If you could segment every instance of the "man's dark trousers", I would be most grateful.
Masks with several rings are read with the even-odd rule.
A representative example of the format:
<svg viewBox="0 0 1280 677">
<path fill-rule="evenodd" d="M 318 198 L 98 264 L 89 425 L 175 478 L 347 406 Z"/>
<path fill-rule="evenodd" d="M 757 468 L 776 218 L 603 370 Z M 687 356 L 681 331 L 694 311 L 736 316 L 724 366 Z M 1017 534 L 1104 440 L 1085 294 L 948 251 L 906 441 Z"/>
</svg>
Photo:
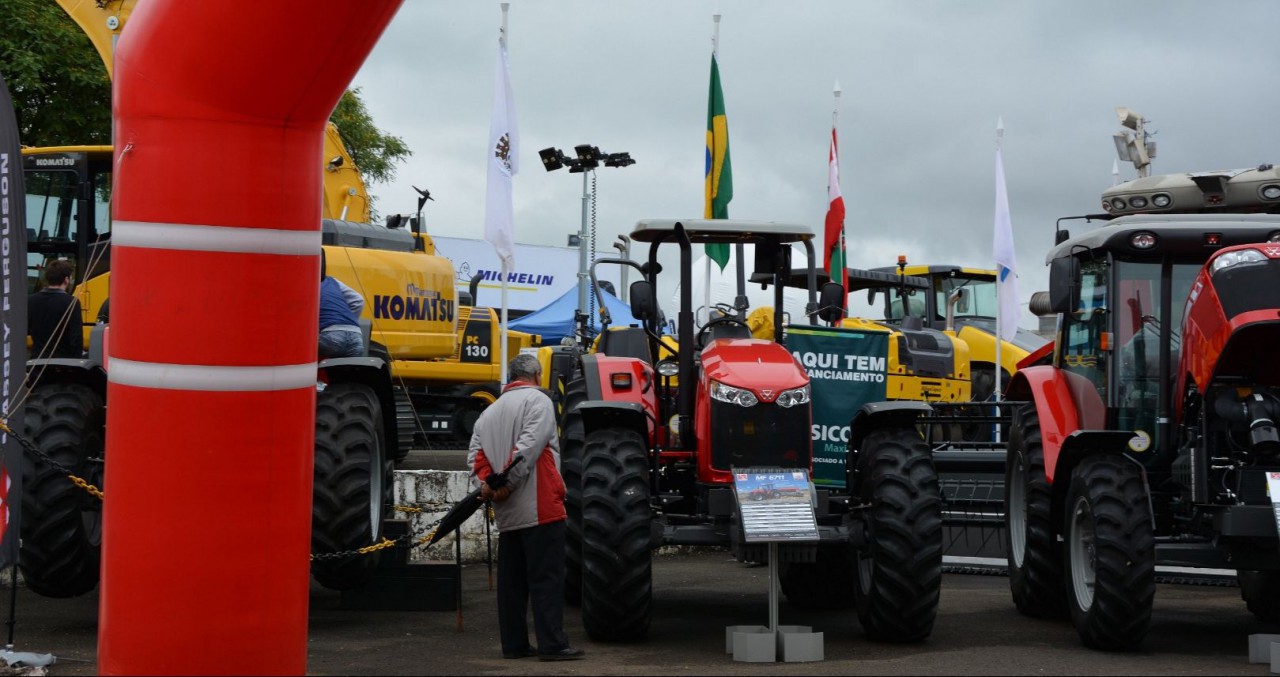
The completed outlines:
<svg viewBox="0 0 1280 677">
<path fill-rule="evenodd" d="M 565 572 L 565 546 L 566 520 L 560 520 L 552 523 L 501 533 L 499 539 L 497 594 L 502 651 L 508 655 L 521 653 L 528 647 L 527 611 L 531 602 L 539 654 L 555 653 L 568 647 L 568 640 L 563 628 L 563 592 Z"/>
</svg>

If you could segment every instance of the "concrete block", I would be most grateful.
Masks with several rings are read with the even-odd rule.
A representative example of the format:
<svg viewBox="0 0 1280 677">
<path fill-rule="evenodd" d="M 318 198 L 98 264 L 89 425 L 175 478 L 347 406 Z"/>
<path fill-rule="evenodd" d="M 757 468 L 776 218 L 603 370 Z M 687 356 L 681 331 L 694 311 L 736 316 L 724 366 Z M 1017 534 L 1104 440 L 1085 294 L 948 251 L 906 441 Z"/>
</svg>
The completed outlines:
<svg viewBox="0 0 1280 677">
<path fill-rule="evenodd" d="M 1272 642 L 1270 645 L 1269 659 L 1270 669 L 1270 673 L 1274 675 L 1280 674 L 1280 642 Z"/>
<path fill-rule="evenodd" d="M 778 630 L 777 641 L 778 660 L 785 662 L 811 662 L 824 660 L 824 633 L 813 633 L 810 626 L 779 626 Z"/>
<path fill-rule="evenodd" d="M 1256 664 L 1270 663 L 1272 654 L 1271 646 L 1273 642 L 1280 642 L 1280 634 L 1260 634 L 1251 634 L 1249 637 L 1249 662 Z"/>
<path fill-rule="evenodd" d="M 428 534 L 428 526 L 436 521 L 471 491 L 468 471 L 418 470 L 397 470 L 394 475 L 393 504 L 423 508 L 423 513 L 395 512 L 390 516 L 409 520 L 411 533 L 416 540 Z M 465 523 L 458 532 L 462 539 L 462 563 L 484 563 L 487 553 L 483 509 Z M 455 557 L 455 536 L 451 535 L 430 548 L 414 547 L 410 554 L 410 562 L 454 561 Z M 497 532 L 495 527 L 492 531 L 494 559 L 497 555 Z"/>
<path fill-rule="evenodd" d="M 734 647 L 733 654 L 733 660 L 743 662 L 777 662 L 777 644 L 774 634 L 767 628 L 762 628 L 762 631 L 752 632 L 733 632 Z"/>
<path fill-rule="evenodd" d="M 739 632 L 752 633 L 759 633 L 768 632 L 767 626 L 753 625 L 738 625 L 736 626 L 726 626 L 725 631 L 726 654 L 732 654 L 734 650 L 734 634 Z"/>
</svg>

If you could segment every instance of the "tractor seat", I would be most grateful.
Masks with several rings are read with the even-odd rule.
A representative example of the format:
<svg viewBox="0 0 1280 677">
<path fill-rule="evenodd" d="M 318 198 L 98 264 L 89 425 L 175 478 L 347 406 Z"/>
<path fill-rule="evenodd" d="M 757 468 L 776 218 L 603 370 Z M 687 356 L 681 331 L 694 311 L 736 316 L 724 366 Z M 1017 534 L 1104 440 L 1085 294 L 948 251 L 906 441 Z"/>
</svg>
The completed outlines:
<svg viewBox="0 0 1280 677">
<path fill-rule="evenodd" d="M 737 324 L 722 323 L 712 326 L 708 333 L 708 340 L 721 339 L 749 339 L 753 337 L 749 327 Z"/>
<path fill-rule="evenodd" d="M 612 327 L 605 331 L 600 337 L 598 352 L 611 357 L 629 357 L 639 359 L 652 365 L 653 361 L 647 336 L 641 327 Z"/>
</svg>

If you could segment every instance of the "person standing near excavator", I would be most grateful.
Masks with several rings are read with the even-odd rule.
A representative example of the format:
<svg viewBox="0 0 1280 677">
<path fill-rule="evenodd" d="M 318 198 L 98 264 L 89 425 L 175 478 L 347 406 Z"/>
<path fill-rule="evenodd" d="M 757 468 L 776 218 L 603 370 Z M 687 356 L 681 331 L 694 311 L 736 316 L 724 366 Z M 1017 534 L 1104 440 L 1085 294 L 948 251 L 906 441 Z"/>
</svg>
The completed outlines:
<svg viewBox="0 0 1280 677">
<path fill-rule="evenodd" d="M 46 287 L 28 297 L 28 332 L 32 340 L 31 357 L 39 359 L 48 358 L 81 358 L 84 353 L 80 303 L 69 291 L 75 268 L 70 261 L 59 259 L 50 262 L 44 271 Z"/>
<path fill-rule="evenodd" d="M 504 658 L 514 659 L 535 656 L 544 661 L 581 659 L 584 651 L 570 647 L 563 625 L 564 556 L 566 531 L 565 486 L 559 470 L 560 461 L 554 407 L 549 396 L 538 387 L 542 366 L 533 355 L 516 355 L 509 365 L 510 381 L 499 398 L 482 412 L 475 425 L 469 447 L 468 464 L 485 500 L 492 500 L 499 534 L 498 582 L 497 587 L 501 643 Z M 526 616 L 531 603 L 538 648 L 529 645 Z M 507 468 L 506 484 L 495 490 L 486 481 L 494 472 Z M 510 464 L 517 454 L 525 460 L 519 464 Z"/>
</svg>

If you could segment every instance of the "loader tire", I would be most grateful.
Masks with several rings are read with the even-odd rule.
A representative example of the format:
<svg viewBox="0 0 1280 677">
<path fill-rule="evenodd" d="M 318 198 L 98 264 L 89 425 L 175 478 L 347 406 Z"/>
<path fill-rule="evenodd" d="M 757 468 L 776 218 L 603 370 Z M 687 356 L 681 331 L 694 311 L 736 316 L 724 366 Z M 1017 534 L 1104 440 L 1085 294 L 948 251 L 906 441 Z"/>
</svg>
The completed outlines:
<svg viewBox="0 0 1280 677">
<path fill-rule="evenodd" d="M 857 554 L 856 600 L 859 619 L 867 636 L 876 640 L 902 642 L 923 640 L 931 633 L 938 609 L 942 568 L 943 540 L 940 485 L 929 447 L 913 427 L 888 427 L 871 431 L 862 443 L 858 458 L 860 483 L 855 489 L 866 508 L 863 514 L 867 546 Z"/>
<path fill-rule="evenodd" d="M 1057 540 L 1058 531 L 1052 516 L 1052 491 L 1046 476 L 1039 419 L 1033 405 L 1027 405 L 1014 412 L 1006 465 L 1005 504 L 1006 524 L 1005 535 L 1010 587 L 1015 606 L 1022 615 L 1039 618 L 1063 618 L 1066 614 L 1066 591 L 1063 565 L 1062 544 Z"/>
<path fill-rule="evenodd" d="M 566 488 L 565 504 L 567 516 L 565 547 L 565 560 L 566 564 L 564 594 L 567 603 L 574 606 L 580 605 L 582 597 L 582 476 L 585 442 L 584 425 L 579 407 L 587 398 L 585 379 L 579 376 L 571 380 L 565 391 L 564 400 L 564 414 L 561 424 L 561 472 Z"/>
<path fill-rule="evenodd" d="M 845 546 L 819 546 L 815 563 L 782 562 L 779 575 L 781 590 L 790 604 L 801 609 L 847 609 L 855 606 L 856 590 L 857 553 Z"/>
<path fill-rule="evenodd" d="M 390 500 L 392 468 L 386 456 L 381 409 L 376 395 L 368 386 L 352 383 L 340 383 L 329 386 L 317 395 L 311 551 L 316 555 L 353 550 L 376 543 L 381 539 L 383 519 Z M 371 579 L 380 551 L 364 555 L 354 555 L 338 559 L 312 561 L 311 572 L 318 583 L 332 590 L 346 590 L 361 587 Z"/>
<path fill-rule="evenodd" d="M 1073 623 L 1086 646 L 1105 650 L 1128 649 L 1140 643 L 1149 630 L 1155 589 L 1155 546 L 1149 497 L 1140 468 L 1130 461 L 1116 456 L 1100 455 L 1083 460 L 1072 472 L 1064 514 L 1064 553 L 1069 606 Z"/>
<path fill-rule="evenodd" d="M 99 583 L 102 527 L 102 502 L 74 484 L 62 472 L 26 451 L 27 456 L 22 501 L 20 567 L 29 589 L 43 596 L 59 598 L 73 597 L 92 591 Z M 89 388 L 80 385 L 56 384 L 35 387 L 27 398 L 23 415 L 28 439 L 55 462 L 102 490 L 104 442 L 105 406 L 102 398 Z"/>
<path fill-rule="evenodd" d="M 1280 624 L 1280 571 L 1265 571 L 1241 570 L 1236 573 L 1242 595 L 1248 609 L 1258 620 L 1273 624 Z"/>
<path fill-rule="evenodd" d="M 414 448 L 420 425 L 410 397 L 404 388 L 396 388 L 394 392 L 397 437 L 393 460 L 394 464 L 399 464 L 403 462 Z"/>
<path fill-rule="evenodd" d="M 612 427 L 592 432 L 586 439 L 582 480 L 582 619 L 587 634 L 596 641 L 637 641 L 644 638 L 650 625 L 652 586 L 651 553 L 651 512 L 649 502 L 649 471 L 644 440 L 637 432 L 623 428 Z"/>
<path fill-rule="evenodd" d="M 464 448 L 469 444 L 476 423 L 484 409 L 497 400 L 500 392 L 496 385 L 484 384 L 478 384 L 464 388 L 460 394 L 469 399 L 464 403 L 458 405 L 454 412 L 452 425 Z"/>
</svg>

